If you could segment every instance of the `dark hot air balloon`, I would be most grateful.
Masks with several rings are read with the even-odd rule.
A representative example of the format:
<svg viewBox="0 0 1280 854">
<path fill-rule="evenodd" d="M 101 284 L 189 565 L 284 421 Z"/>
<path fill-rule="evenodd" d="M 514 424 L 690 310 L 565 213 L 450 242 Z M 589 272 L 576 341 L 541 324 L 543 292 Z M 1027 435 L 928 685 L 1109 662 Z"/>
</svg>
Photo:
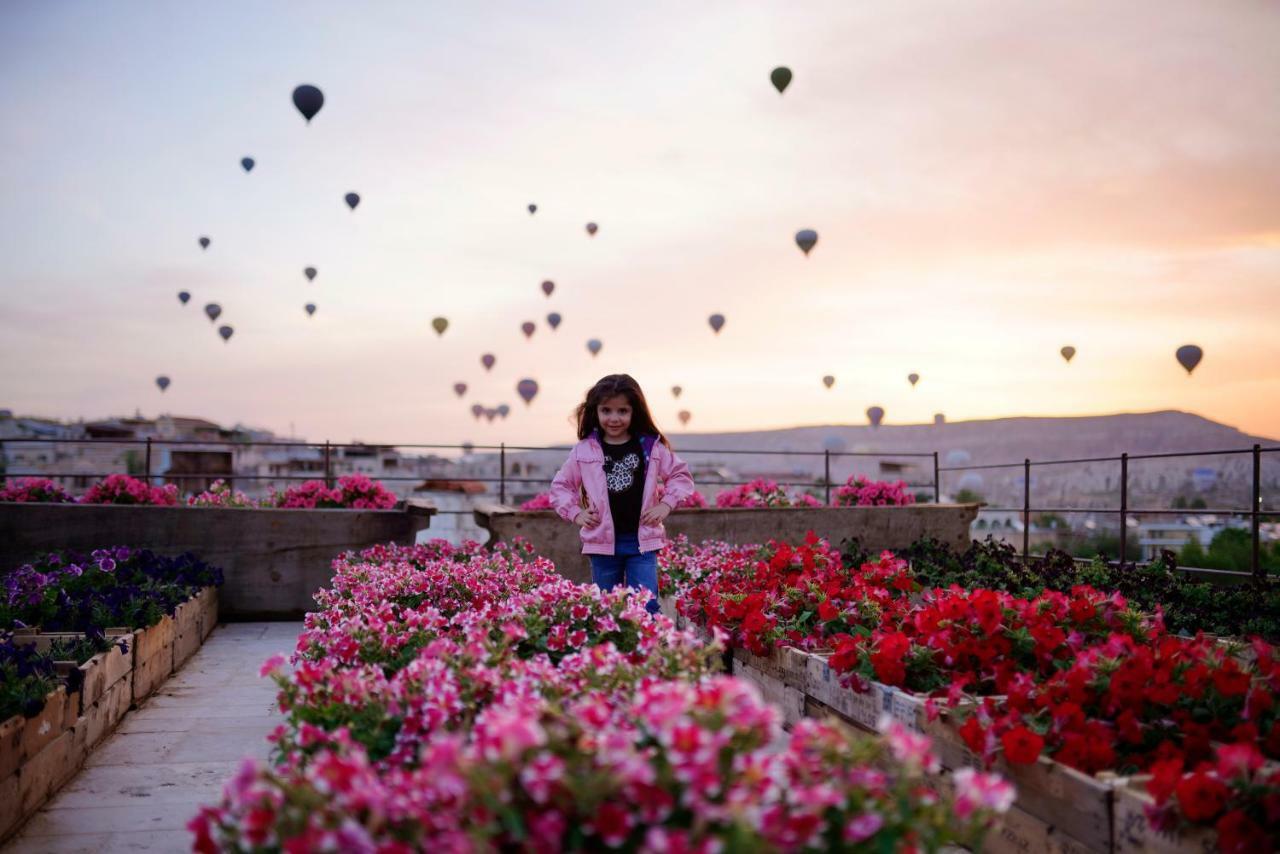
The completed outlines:
<svg viewBox="0 0 1280 854">
<path fill-rule="evenodd" d="M 453 389 L 459 398 L 460 397 L 464 396 L 468 387 L 466 383 L 458 382 L 453 385 Z"/>
<path fill-rule="evenodd" d="M 804 229 L 797 232 L 795 236 L 795 242 L 807 257 L 818 240 L 818 235 L 816 231 L 811 229 Z"/>
<path fill-rule="evenodd" d="M 447 319 L 443 317 L 435 317 L 431 322 L 432 327 L 436 331 L 438 335 L 442 336 L 448 327 L 449 323 Z"/>
<path fill-rule="evenodd" d="M 833 386 L 835 381 L 835 377 L 831 375 L 825 375 L 822 379 L 824 386 L 829 389 Z"/>
<path fill-rule="evenodd" d="M 546 296 L 550 297 L 555 288 L 554 281 L 546 280 L 541 283 L 541 288 Z"/>
<path fill-rule="evenodd" d="M 313 281 L 317 274 L 317 268 L 309 266 L 304 268 L 304 274 L 309 281 Z"/>
<path fill-rule="evenodd" d="M 481 358 L 481 362 L 486 371 L 491 370 L 497 359 L 491 354 L 484 354 Z"/>
<path fill-rule="evenodd" d="M 211 242 L 210 238 L 206 236 L 201 236 L 198 240 L 199 245 L 204 249 L 208 250 L 207 249 Z"/>
<path fill-rule="evenodd" d="M 536 204 L 531 203 L 527 205 L 528 212 L 532 215 L 536 213 L 537 208 Z"/>
<path fill-rule="evenodd" d="M 212 322 L 215 322 L 222 312 L 221 307 L 216 303 L 210 303 L 205 306 L 204 310 L 206 314 Z"/>
<path fill-rule="evenodd" d="M 546 319 L 548 324 L 553 330 L 557 329 L 562 321 L 562 318 L 560 314 L 556 312 L 552 312 L 547 315 Z"/>
<path fill-rule="evenodd" d="M 869 421 L 873 427 L 878 427 L 883 419 L 885 413 L 882 407 L 876 406 L 871 406 L 866 412 Z"/>
<path fill-rule="evenodd" d="M 593 357 L 597 356 L 602 348 L 602 342 L 598 339 L 589 339 L 586 345 L 588 349 Z"/>
<path fill-rule="evenodd" d="M 495 408 L 499 418 L 506 419 L 510 412 L 510 406 L 504 403 Z"/>
<path fill-rule="evenodd" d="M 474 418 L 478 420 L 482 416 L 484 412 L 484 408 L 481 404 L 473 404 L 470 410 Z"/>
<path fill-rule="evenodd" d="M 521 324 L 521 330 L 527 339 L 531 338 L 536 329 L 536 325 L 530 321 L 526 321 Z"/>
<path fill-rule="evenodd" d="M 789 68 L 782 66 L 773 69 L 770 75 L 770 80 L 777 91 L 782 94 L 792 81 L 793 74 Z"/>
<path fill-rule="evenodd" d="M 1203 357 L 1203 351 L 1199 346 L 1193 345 L 1183 345 L 1177 349 L 1175 356 L 1180 365 L 1186 370 L 1189 376 L 1201 361 Z"/>
<path fill-rule="evenodd" d="M 307 123 L 320 111 L 324 102 L 324 96 L 320 89 L 310 84 L 303 84 L 295 88 L 292 95 L 292 99 L 295 106 L 304 117 Z"/>
<path fill-rule="evenodd" d="M 254 159 L 250 157 L 244 157 L 240 162 L 243 168 L 246 173 L 251 172 L 255 165 Z"/>
<path fill-rule="evenodd" d="M 316 305 L 313 303 L 307 303 L 304 308 L 308 316 L 313 316 L 316 310 Z"/>
<path fill-rule="evenodd" d="M 231 338 L 233 333 L 233 328 L 228 325 L 219 326 L 218 333 L 226 343 Z"/>
<path fill-rule="evenodd" d="M 908 374 L 908 380 L 913 388 L 918 382 L 920 378 L 919 374 L 913 372 L 913 373 Z"/>
<path fill-rule="evenodd" d="M 354 192 L 350 192 L 343 196 L 350 209 L 354 210 L 360 202 L 360 196 Z"/>
<path fill-rule="evenodd" d="M 714 333 L 718 334 L 725 324 L 725 319 L 723 315 L 717 313 L 709 316 L 708 321 Z"/>
<path fill-rule="evenodd" d="M 588 222 L 585 227 L 587 232 L 589 236 L 593 236 L 597 233 L 598 229 L 598 225 L 593 222 Z"/>
<path fill-rule="evenodd" d="M 678 399 L 681 395 L 683 390 L 681 385 L 674 385 L 671 389 L 674 398 Z"/>
<path fill-rule="evenodd" d="M 184 305 L 189 301 L 191 296 L 188 291 L 180 291 L 178 294 L 179 301 Z"/>
<path fill-rule="evenodd" d="M 156 377 L 155 382 L 162 392 L 164 392 L 170 384 L 170 377 L 162 375 Z"/>
<path fill-rule="evenodd" d="M 492 423 L 498 414 L 498 409 L 496 408 L 485 408 L 483 413 L 487 422 Z"/>
<path fill-rule="evenodd" d="M 691 417 L 691 413 L 687 410 L 682 410 L 678 413 L 678 417 L 682 425 L 687 425 Z"/>
<path fill-rule="evenodd" d="M 1060 349 L 1060 353 L 1064 360 L 1069 363 L 1076 353 L 1076 349 L 1072 346 L 1065 346 Z"/>
<path fill-rule="evenodd" d="M 530 404 L 532 400 L 538 393 L 538 384 L 535 380 L 526 378 L 519 381 L 516 387 L 517 391 L 521 398 L 525 401 L 526 405 Z"/>
</svg>

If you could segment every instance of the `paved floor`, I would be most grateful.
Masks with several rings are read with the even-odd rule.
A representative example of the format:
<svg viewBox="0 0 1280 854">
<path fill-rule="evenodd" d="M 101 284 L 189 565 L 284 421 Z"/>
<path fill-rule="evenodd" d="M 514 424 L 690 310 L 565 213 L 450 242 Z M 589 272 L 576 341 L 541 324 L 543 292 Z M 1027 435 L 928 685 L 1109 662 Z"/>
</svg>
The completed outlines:
<svg viewBox="0 0 1280 854">
<path fill-rule="evenodd" d="M 269 746 L 264 738 L 281 718 L 275 710 L 275 683 L 258 677 L 259 665 L 274 653 L 292 651 L 301 623 L 245 623 L 220 625 L 193 658 L 141 707 L 128 713 L 114 734 L 90 755 L 83 770 L 26 824 L 21 834 L 3 849 L 3 854 L 69 854 L 136 851 L 190 852 L 192 836 L 184 827 L 201 805 L 216 801 L 227 778 L 233 774 L 244 756 L 266 757 Z"/>
</svg>

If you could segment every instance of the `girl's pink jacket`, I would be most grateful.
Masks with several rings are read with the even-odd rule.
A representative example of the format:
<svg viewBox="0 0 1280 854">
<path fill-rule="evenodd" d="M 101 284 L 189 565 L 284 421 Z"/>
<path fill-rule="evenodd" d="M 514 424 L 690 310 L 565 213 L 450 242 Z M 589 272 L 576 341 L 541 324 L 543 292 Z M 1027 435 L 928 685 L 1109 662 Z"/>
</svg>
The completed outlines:
<svg viewBox="0 0 1280 854">
<path fill-rule="evenodd" d="M 572 522 L 583 507 L 582 499 L 584 492 L 587 503 L 599 511 L 601 522 L 593 528 L 580 528 L 583 554 L 613 555 L 615 551 L 615 527 L 612 519 L 603 465 L 604 456 L 597 431 L 576 445 L 555 477 L 551 486 L 551 499 L 555 510 L 564 520 Z M 664 483 L 663 502 L 673 509 L 695 489 L 687 464 L 655 436 L 643 434 L 640 438 L 645 457 L 645 478 L 642 495 L 642 513 L 655 505 L 655 490 L 659 481 Z M 663 524 L 647 525 L 642 522 L 638 530 L 639 550 L 646 552 L 662 548 L 667 542 Z"/>
</svg>

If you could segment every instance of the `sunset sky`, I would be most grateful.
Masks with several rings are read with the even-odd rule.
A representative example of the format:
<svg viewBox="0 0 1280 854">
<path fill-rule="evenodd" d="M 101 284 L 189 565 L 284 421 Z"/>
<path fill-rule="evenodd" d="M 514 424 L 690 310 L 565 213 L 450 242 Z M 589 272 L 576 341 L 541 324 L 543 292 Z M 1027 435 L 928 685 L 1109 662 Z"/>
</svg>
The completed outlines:
<svg viewBox="0 0 1280 854">
<path fill-rule="evenodd" d="M 1280 2 L 851 2 L 129 3 L 6 3 L 0 23 L 0 408 L 64 418 L 170 412 L 338 441 L 565 442 L 569 412 L 599 375 L 629 371 L 646 387 L 660 426 L 678 431 L 677 410 L 689 408 L 698 432 L 864 421 L 867 406 L 884 406 L 887 424 L 1032 415 L 1185 409 L 1266 437 L 1280 433 Z M 289 100 L 298 83 L 319 85 L 327 103 L 308 126 Z M 1172 354 L 1186 342 L 1204 347 L 1203 362 L 1189 378 Z M 201 310 L 214 300 L 236 332 L 225 344 Z M 474 403 L 512 405 L 507 421 L 474 422 Z M 520 378 L 535 377 L 543 390 L 528 408 L 514 392 Z M 808 259 L 792 241 L 802 227 L 821 235 Z M 782 97 L 768 83 L 777 64 L 796 76 Z M 719 336 L 706 323 L 715 311 L 728 319 Z M 438 314 L 452 324 L 442 338 L 429 325 Z M 565 318 L 554 333 L 543 320 L 553 310 Z M 354 213 L 342 201 L 354 189 L 363 199 Z M 1069 366 L 1058 354 L 1065 343 L 1079 350 Z M 597 359 L 584 346 L 593 336 L 605 343 Z M 531 341 L 518 328 L 525 319 L 539 323 Z M 491 374 L 478 361 L 487 351 L 498 357 Z"/>
</svg>

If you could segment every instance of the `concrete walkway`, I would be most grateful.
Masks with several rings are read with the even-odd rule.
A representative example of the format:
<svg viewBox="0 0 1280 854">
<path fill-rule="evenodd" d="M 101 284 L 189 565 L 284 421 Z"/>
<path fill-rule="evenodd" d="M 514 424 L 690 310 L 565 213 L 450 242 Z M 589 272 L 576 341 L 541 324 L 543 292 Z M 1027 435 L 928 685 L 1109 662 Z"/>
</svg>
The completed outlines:
<svg viewBox="0 0 1280 854">
<path fill-rule="evenodd" d="M 244 756 L 267 757 L 269 745 L 264 738 L 281 719 L 275 708 L 276 683 L 257 677 L 261 663 L 276 652 L 291 653 L 302 623 L 244 623 L 219 625 L 200 650 L 141 707 L 128 713 L 114 734 L 90 754 L 83 770 L 26 824 L 21 834 L 2 850 L 6 854 L 117 852 L 135 851 L 190 852 L 193 837 L 184 827 L 200 806 L 218 800 L 224 781 L 233 774 Z"/>
</svg>

